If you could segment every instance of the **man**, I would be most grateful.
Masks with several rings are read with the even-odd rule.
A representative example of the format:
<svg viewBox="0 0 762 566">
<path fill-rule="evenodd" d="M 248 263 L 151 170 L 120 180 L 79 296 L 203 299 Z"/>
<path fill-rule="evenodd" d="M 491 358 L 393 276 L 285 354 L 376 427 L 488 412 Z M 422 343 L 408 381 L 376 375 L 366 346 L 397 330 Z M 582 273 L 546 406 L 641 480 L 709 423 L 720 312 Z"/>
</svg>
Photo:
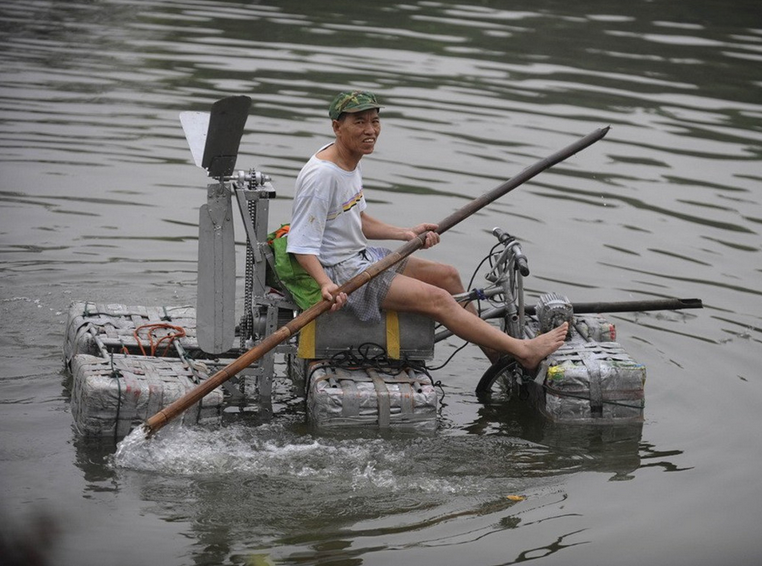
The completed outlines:
<svg viewBox="0 0 762 566">
<path fill-rule="evenodd" d="M 363 321 L 379 321 L 381 309 L 424 314 L 442 324 L 461 338 L 479 345 L 493 362 L 501 354 L 509 354 L 530 370 L 562 344 L 567 331 L 567 324 L 530 340 L 514 339 L 478 317 L 472 304 L 464 309 L 451 296 L 465 291 L 458 272 L 451 266 L 411 256 L 382 273 L 349 296 L 337 292 L 340 285 L 390 252 L 386 248 L 368 247 L 368 240 L 410 240 L 425 232 L 425 249 L 439 243 L 436 224 L 425 223 L 409 228 L 392 226 L 367 214 L 360 163 L 362 157 L 373 153 L 381 128 L 379 113 L 380 106 L 375 95 L 369 91 L 340 92 L 328 108 L 335 140 L 314 154 L 298 175 L 287 249 L 319 284 L 323 298 L 334 302 L 332 311 L 346 305 Z"/>
</svg>

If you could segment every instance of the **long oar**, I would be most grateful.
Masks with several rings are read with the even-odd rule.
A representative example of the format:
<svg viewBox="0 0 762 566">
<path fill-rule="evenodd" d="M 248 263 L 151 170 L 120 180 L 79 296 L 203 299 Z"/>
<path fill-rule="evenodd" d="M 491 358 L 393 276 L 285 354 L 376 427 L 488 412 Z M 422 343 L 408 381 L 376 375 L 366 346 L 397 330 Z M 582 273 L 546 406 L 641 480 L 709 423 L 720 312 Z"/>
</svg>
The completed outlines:
<svg viewBox="0 0 762 566">
<path fill-rule="evenodd" d="M 281 343 L 293 336 L 309 323 L 331 308 L 333 303 L 324 299 L 265 338 L 261 342 L 180 398 L 147 420 L 143 425 L 143 430 L 149 437 L 175 417 L 199 401 L 206 395 L 260 358 Z M 525 169 L 519 174 L 487 193 L 475 199 L 440 222 L 436 232 L 442 234 L 472 214 L 558 162 L 562 161 L 591 145 L 605 136 L 610 128 L 606 127 L 593 132 L 578 141 Z M 409 241 L 398 249 L 346 282 L 339 288 L 339 292 L 350 294 L 385 270 L 392 266 L 422 247 L 425 241 L 425 233 Z"/>
</svg>

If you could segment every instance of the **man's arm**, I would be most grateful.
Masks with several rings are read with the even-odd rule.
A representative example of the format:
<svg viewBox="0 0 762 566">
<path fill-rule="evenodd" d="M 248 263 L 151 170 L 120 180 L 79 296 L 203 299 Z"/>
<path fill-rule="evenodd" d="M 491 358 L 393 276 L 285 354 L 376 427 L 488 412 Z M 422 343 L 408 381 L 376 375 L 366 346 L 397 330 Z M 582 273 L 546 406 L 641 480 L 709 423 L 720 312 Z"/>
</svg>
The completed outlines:
<svg viewBox="0 0 762 566">
<path fill-rule="evenodd" d="M 346 301 L 346 293 L 337 293 L 339 286 L 334 283 L 326 274 L 317 256 L 308 254 L 295 254 L 294 255 L 298 262 L 313 279 L 317 282 L 321 289 L 321 294 L 323 298 L 329 301 L 333 301 L 335 295 L 335 302 L 330 310 L 336 310 L 342 307 Z"/>
<path fill-rule="evenodd" d="M 428 232 L 426 240 L 424 244 L 424 249 L 432 246 L 439 242 L 439 235 L 433 231 L 437 229 L 437 224 L 427 223 L 420 224 L 411 228 L 404 228 L 391 225 L 381 221 L 361 211 L 362 230 L 366 238 L 374 240 L 396 240 L 409 241 L 423 233 Z"/>
</svg>

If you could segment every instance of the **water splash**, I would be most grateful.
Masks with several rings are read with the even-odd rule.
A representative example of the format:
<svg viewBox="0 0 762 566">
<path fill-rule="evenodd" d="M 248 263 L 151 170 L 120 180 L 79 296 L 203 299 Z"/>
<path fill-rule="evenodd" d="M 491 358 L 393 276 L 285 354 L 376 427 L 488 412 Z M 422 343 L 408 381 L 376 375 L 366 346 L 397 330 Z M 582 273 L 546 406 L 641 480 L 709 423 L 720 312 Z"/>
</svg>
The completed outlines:
<svg viewBox="0 0 762 566">
<path fill-rule="evenodd" d="M 116 452 L 113 457 L 115 463 L 123 461 L 129 461 L 139 452 L 145 449 L 148 440 L 146 436 L 146 431 L 140 426 L 131 431 L 130 434 L 125 437 L 118 443 Z"/>
<path fill-rule="evenodd" d="M 464 438 L 436 435 L 428 436 L 356 434 L 314 435 L 284 423 L 272 423 L 256 427 L 237 424 L 211 429 L 169 426 L 147 441 L 141 430 L 134 431 L 120 443 L 110 463 L 116 469 L 151 473 L 167 478 L 187 477 L 202 483 L 209 479 L 258 486 L 274 483 L 282 490 L 285 485 L 298 492 L 313 486 L 320 492 L 366 494 L 373 493 L 382 497 L 404 494 L 419 496 L 472 495 L 515 490 L 515 482 L 531 478 L 534 482 L 551 465 L 564 473 L 602 465 L 599 461 L 582 462 L 576 457 L 577 451 L 562 456 L 540 445 L 496 437 Z M 484 463 L 476 467 L 473 462 Z"/>
<path fill-rule="evenodd" d="M 382 439 L 373 439 L 360 442 L 354 439 L 318 438 L 293 432 L 283 425 L 273 424 L 254 428 L 235 425 L 215 430 L 181 427 L 169 427 L 147 441 L 141 429 L 134 431 L 120 443 L 111 463 L 116 468 L 183 476 L 227 475 L 272 476 L 302 480 L 330 477 L 344 481 L 356 488 L 371 485 L 395 488 L 395 472 L 400 466 L 400 455 L 404 448 Z"/>
</svg>

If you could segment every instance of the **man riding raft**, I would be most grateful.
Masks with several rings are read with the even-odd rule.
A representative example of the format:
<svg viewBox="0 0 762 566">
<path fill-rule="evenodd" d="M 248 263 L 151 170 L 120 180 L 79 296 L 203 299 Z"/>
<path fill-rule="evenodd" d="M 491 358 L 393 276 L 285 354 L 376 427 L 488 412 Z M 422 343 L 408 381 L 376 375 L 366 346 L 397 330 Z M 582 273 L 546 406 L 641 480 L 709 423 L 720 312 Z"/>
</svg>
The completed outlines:
<svg viewBox="0 0 762 566">
<path fill-rule="evenodd" d="M 503 355 L 510 355 L 528 370 L 536 368 L 542 360 L 562 345 L 568 329 L 567 323 L 532 339 L 524 340 L 513 338 L 480 318 L 470 302 L 464 309 L 452 296 L 465 291 L 457 270 L 449 265 L 411 256 L 394 265 L 348 296 L 338 292 L 339 286 L 391 252 L 388 248 L 368 246 L 368 240 L 395 240 L 408 241 L 425 233 L 424 249 L 435 245 L 440 241 L 436 224 L 425 223 L 409 228 L 396 227 L 366 214 L 361 165 L 362 157 L 373 152 L 381 130 L 378 101 L 373 93 L 364 91 L 340 92 L 328 108 L 335 140 L 319 149 L 303 167 L 297 179 L 287 249 L 320 286 L 322 297 L 333 302 L 332 311 L 346 306 L 362 321 L 376 322 L 381 320 L 381 310 L 418 313 L 430 317 L 463 339 L 478 345 L 493 363 Z"/>
</svg>

